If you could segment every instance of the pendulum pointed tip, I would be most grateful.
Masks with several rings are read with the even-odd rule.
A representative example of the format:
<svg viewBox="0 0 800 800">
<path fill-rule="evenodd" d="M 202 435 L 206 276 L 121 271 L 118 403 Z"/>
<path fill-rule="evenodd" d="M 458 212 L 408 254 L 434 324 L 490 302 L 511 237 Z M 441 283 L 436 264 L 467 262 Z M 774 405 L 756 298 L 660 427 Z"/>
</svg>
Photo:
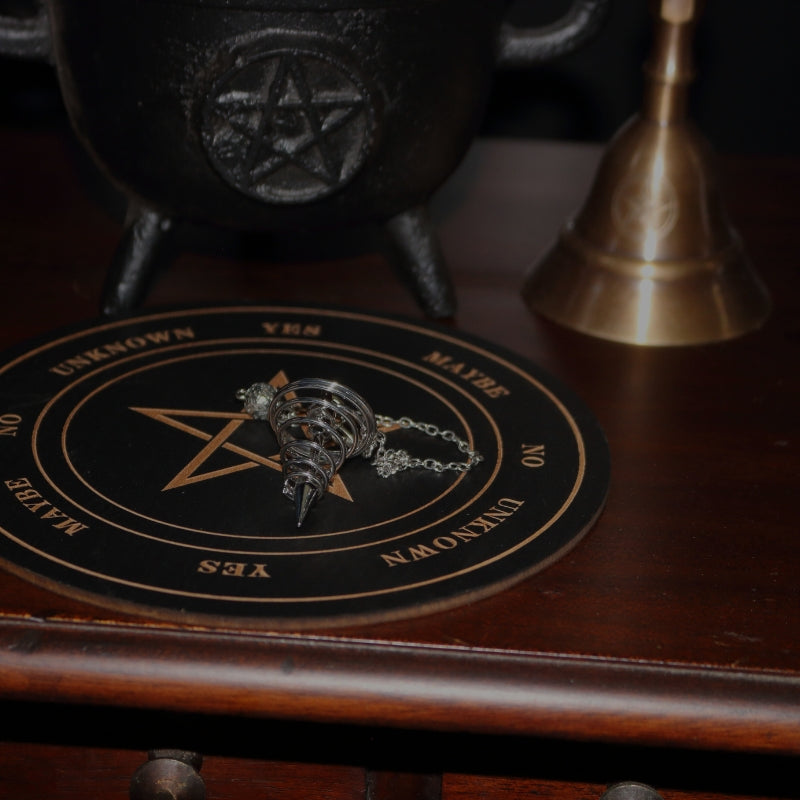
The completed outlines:
<svg viewBox="0 0 800 800">
<path fill-rule="evenodd" d="M 296 485 L 294 495 L 296 516 L 297 528 L 302 527 L 304 521 L 312 506 L 317 498 L 317 492 L 311 484 L 306 483 Z"/>
</svg>

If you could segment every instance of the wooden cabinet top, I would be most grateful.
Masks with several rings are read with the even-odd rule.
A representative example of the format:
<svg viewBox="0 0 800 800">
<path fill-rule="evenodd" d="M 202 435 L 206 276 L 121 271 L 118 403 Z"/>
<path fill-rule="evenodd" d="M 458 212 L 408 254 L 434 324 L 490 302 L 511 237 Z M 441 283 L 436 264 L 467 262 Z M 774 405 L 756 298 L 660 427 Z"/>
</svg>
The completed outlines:
<svg viewBox="0 0 800 800">
<path fill-rule="evenodd" d="M 764 328 L 728 342 L 690 347 L 642 348 L 600 341 L 541 320 L 526 310 L 519 291 L 525 273 L 584 198 L 602 150 L 582 144 L 481 140 L 431 204 L 455 283 L 459 308 L 453 326 L 529 358 L 573 389 L 593 411 L 608 438 L 613 469 L 607 507 L 589 534 L 562 559 L 508 590 L 441 613 L 386 623 L 297 632 L 174 625 L 71 600 L 4 571 L 0 585 L 0 694 L 7 698 L 229 713 L 325 722 L 364 723 L 433 730 L 564 736 L 579 739 L 800 753 L 800 513 L 800 272 L 797 268 L 800 162 L 788 159 L 724 159 L 722 174 L 729 212 L 773 298 L 774 308 Z M 28 338 L 96 316 L 105 273 L 120 233 L 120 206 L 63 135 L 0 130 L 0 249 L 2 269 L 0 344 L 6 349 Z M 423 317 L 382 257 L 369 253 L 338 253 L 334 261 L 302 258 L 281 244 L 270 259 L 232 244 L 226 236 L 195 230 L 149 294 L 146 305 L 249 301 L 325 303 Z M 14 477 L 13 465 L 3 464 L 3 481 Z"/>
</svg>

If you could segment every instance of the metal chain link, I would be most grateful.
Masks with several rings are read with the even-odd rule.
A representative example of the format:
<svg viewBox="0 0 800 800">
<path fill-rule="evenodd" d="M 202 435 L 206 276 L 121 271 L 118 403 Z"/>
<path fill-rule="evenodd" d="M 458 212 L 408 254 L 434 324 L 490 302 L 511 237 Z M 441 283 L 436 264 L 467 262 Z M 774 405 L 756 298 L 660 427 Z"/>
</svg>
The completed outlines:
<svg viewBox="0 0 800 800">
<path fill-rule="evenodd" d="M 416 421 L 404 416 L 396 419 L 383 415 L 375 415 L 379 428 L 389 428 L 397 426 L 405 430 L 415 430 L 432 437 L 437 437 L 447 442 L 454 443 L 459 451 L 467 456 L 467 461 L 458 461 L 443 462 L 436 459 L 412 457 L 406 450 L 385 448 L 387 434 L 383 431 L 378 432 L 370 452 L 365 453 L 365 457 L 373 457 L 371 464 L 377 468 L 378 474 L 382 477 L 388 477 L 400 471 L 408 469 L 423 469 L 439 473 L 447 471 L 465 472 L 484 459 L 479 452 L 470 448 L 469 443 L 461 439 L 452 430 L 443 430 L 434 424 Z"/>
<path fill-rule="evenodd" d="M 405 416 L 396 419 L 385 415 L 376 414 L 374 417 L 378 430 L 372 441 L 361 453 L 366 458 L 372 458 L 371 462 L 381 477 L 388 477 L 400 471 L 411 469 L 421 469 L 440 473 L 448 471 L 466 472 L 483 460 L 483 456 L 476 450 L 471 449 L 468 442 L 459 438 L 453 431 L 440 429 L 436 424 L 417 421 Z M 424 458 L 412 457 L 406 450 L 386 448 L 386 429 L 397 427 L 406 430 L 416 430 L 428 436 L 441 439 L 446 442 L 455 444 L 459 452 L 466 456 L 466 460 L 445 462 L 432 458 Z M 244 403 L 244 410 L 256 419 L 267 421 L 270 417 L 270 410 L 277 391 L 274 387 L 266 383 L 253 383 L 249 388 L 237 390 L 236 397 Z M 346 390 L 334 384 L 341 391 Z"/>
</svg>

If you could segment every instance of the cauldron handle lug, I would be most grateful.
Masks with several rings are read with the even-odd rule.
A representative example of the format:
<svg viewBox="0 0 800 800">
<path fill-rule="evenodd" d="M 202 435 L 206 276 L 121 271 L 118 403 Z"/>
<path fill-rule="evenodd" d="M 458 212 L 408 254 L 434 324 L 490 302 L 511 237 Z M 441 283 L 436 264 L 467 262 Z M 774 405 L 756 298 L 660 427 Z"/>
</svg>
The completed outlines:
<svg viewBox="0 0 800 800">
<path fill-rule="evenodd" d="M 167 244 L 176 225 L 173 218 L 133 202 L 129 208 L 123 234 L 115 252 L 107 274 L 101 300 L 101 313 L 107 316 L 125 312 L 137 306 L 144 298 L 155 274 L 163 262 L 168 259 Z"/>
<path fill-rule="evenodd" d="M 425 314 L 432 318 L 441 319 L 453 316 L 456 309 L 455 296 L 435 228 L 430 220 L 427 206 L 420 205 L 397 215 L 384 224 L 391 246 L 389 256 L 395 269 L 402 280 L 406 283 Z"/>
<path fill-rule="evenodd" d="M 607 16 L 611 0 L 574 0 L 565 15 L 550 25 L 532 28 L 519 28 L 506 23 L 501 27 L 498 54 L 496 64 L 498 68 L 516 68 L 525 67 L 553 59 L 577 49 L 597 34 Z"/>
<path fill-rule="evenodd" d="M 51 52 L 51 41 L 48 15 L 43 2 L 39 2 L 37 13 L 26 17 L 11 16 L 6 14 L 0 15 L 0 55 L 22 58 L 49 60 Z"/>
</svg>

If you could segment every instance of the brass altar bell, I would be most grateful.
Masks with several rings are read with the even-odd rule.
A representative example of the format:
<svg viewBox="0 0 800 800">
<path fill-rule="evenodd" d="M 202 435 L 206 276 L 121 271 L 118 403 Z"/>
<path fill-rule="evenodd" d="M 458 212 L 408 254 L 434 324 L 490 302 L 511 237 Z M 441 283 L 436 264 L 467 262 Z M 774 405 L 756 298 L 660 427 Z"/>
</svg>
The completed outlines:
<svg viewBox="0 0 800 800">
<path fill-rule="evenodd" d="M 622 127 L 609 143 L 583 208 L 565 227 L 557 242 L 528 273 L 521 293 L 531 309 L 566 326 L 602 338 L 640 345 L 682 345 L 717 341 L 740 335 L 759 326 L 770 311 L 767 291 L 753 269 L 726 214 L 712 162 L 715 153 L 687 116 L 687 92 L 693 76 L 691 44 L 701 4 L 698 0 L 661 0 L 653 3 L 656 39 L 644 68 L 646 87 L 643 109 Z"/>
</svg>

